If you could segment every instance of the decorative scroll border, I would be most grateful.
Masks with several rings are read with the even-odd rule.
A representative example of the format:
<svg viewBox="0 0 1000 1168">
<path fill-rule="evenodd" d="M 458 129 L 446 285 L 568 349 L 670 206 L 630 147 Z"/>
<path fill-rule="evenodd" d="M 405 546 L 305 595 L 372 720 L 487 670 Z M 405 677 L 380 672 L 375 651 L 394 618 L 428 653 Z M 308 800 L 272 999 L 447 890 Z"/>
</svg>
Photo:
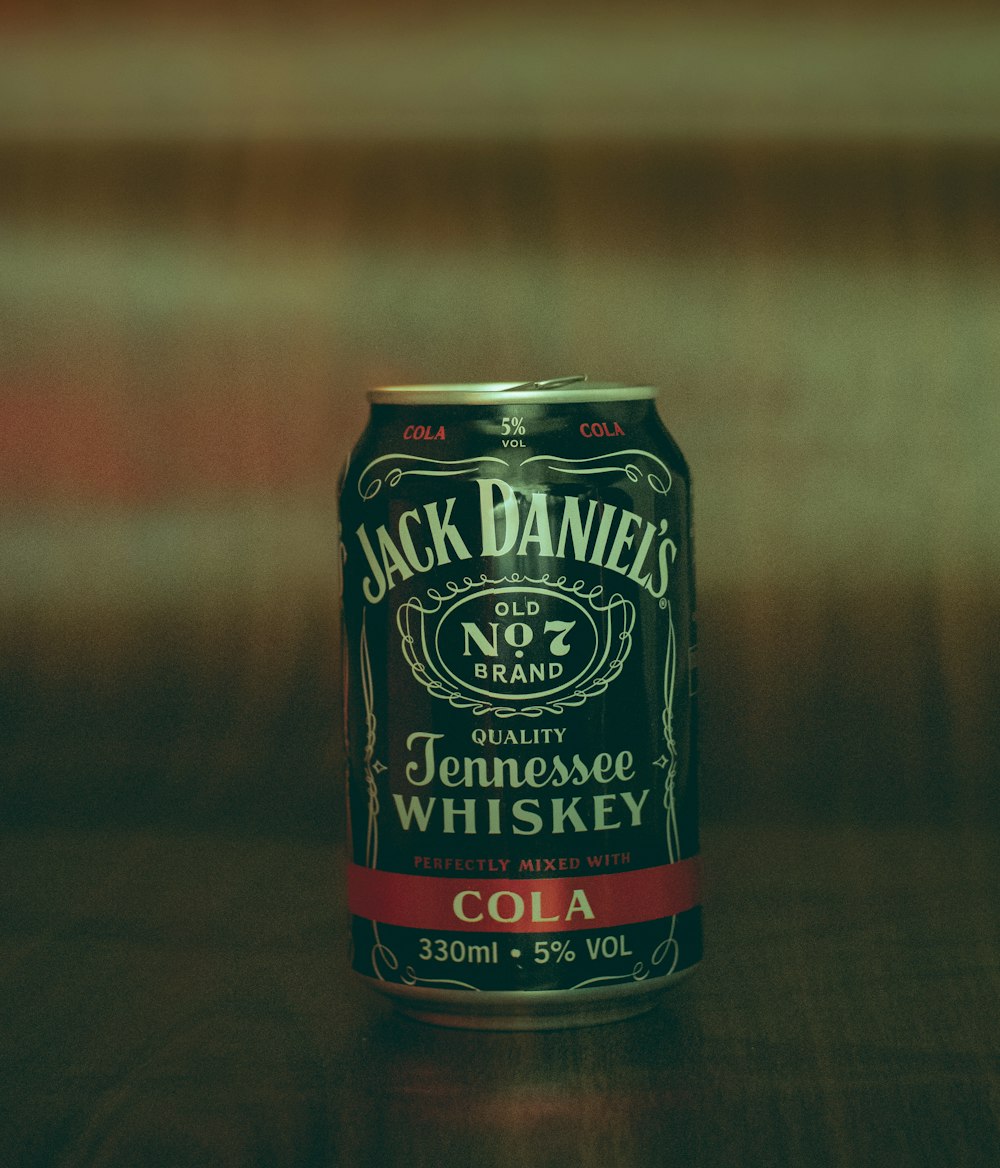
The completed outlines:
<svg viewBox="0 0 1000 1168">
<path fill-rule="evenodd" d="M 545 468 L 556 473 L 585 475 L 611 473 L 623 473 L 634 483 L 644 476 L 651 489 L 658 494 L 667 495 L 672 485 L 672 473 L 665 463 L 651 452 L 636 448 L 584 458 L 574 458 L 545 454 L 535 455 L 522 461 L 520 467 L 546 460 L 564 465 L 550 465 Z M 630 455 L 642 456 L 649 459 L 660 467 L 666 477 L 666 481 L 655 471 L 643 471 L 632 462 L 611 465 L 587 466 L 592 463 L 607 463 L 612 458 L 618 459 Z"/>
<path fill-rule="evenodd" d="M 455 460 L 441 460 L 402 453 L 391 453 L 379 457 L 369 462 L 359 475 L 357 482 L 358 495 L 367 502 L 378 494 L 384 484 L 391 488 L 396 487 L 403 478 L 411 475 L 441 477 L 451 477 L 467 475 L 479 469 L 481 463 L 496 463 L 505 467 L 509 466 L 507 460 L 493 456 L 481 456 Z M 390 465 L 378 474 L 372 471 L 380 463 L 392 463 L 393 460 L 424 464 L 406 469 L 398 465 Z"/>
<path fill-rule="evenodd" d="M 360 666 L 362 694 L 365 710 L 366 739 L 363 755 L 364 776 L 368 797 L 368 817 L 366 839 L 366 866 L 376 869 L 378 858 L 378 820 L 380 805 L 377 778 L 388 769 L 376 756 L 378 724 L 374 708 L 374 690 L 370 654 L 367 635 L 367 608 L 363 610 L 360 643 Z M 381 940 L 378 921 L 371 923 L 373 939 L 371 958 L 372 969 L 379 980 L 388 981 L 383 967 L 393 974 L 399 967 L 399 959 L 392 949 Z"/>
</svg>

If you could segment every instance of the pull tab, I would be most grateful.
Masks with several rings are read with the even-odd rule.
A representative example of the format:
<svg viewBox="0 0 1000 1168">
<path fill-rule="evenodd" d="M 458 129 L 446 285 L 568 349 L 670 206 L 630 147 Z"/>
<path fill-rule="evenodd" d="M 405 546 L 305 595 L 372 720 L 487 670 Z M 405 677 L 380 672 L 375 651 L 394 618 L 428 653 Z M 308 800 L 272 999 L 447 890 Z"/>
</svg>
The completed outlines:
<svg viewBox="0 0 1000 1168">
<path fill-rule="evenodd" d="M 587 380 L 586 375 L 572 375 L 559 378 L 518 384 L 504 387 L 504 392 L 537 389 L 543 390 L 560 388 L 568 385 L 581 383 Z"/>
</svg>

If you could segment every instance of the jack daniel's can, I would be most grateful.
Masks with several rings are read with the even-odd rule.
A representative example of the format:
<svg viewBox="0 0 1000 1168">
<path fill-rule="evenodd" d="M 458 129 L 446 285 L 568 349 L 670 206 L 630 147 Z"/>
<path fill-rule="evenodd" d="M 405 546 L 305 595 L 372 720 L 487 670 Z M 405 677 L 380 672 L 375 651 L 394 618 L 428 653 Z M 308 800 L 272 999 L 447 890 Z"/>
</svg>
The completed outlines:
<svg viewBox="0 0 1000 1168">
<path fill-rule="evenodd" d="M 354 970 L 411 1016 L 445 1025 L 491 1029 L 542 1029 L 610 1021 L 643 1012 L 701 957 L 695 764 L 695 624 L 689 475 L 683 457 L 658 418 L 651 387 L 595 384 L 578 377 L 544 382 L 391 387 L 371 392 L 371 419 L 345 469 L 341 498 L 349 856 L 348 891 Z"/>
</svg>

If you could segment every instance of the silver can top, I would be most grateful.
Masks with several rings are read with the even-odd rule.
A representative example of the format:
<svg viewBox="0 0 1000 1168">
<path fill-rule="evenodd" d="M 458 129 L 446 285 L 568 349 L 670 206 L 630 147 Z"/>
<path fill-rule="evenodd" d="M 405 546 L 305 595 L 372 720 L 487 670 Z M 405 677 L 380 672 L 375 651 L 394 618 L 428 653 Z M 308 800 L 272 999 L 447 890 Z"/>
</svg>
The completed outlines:
<svg viewBox="0 0 1000 1168">
<path fill-rule="evenodd" d="M 582 374 L 539 381 L 520 381 L 485 383 L 404 385 L 378 387 L 368 392 L 369 401 L 376 404 L 450 404 L 454 405 L 552 403 L 578 402 L 587 403 L 655 399 L 658 390 L 650 386 L 589 382 Z"/>
</svg>

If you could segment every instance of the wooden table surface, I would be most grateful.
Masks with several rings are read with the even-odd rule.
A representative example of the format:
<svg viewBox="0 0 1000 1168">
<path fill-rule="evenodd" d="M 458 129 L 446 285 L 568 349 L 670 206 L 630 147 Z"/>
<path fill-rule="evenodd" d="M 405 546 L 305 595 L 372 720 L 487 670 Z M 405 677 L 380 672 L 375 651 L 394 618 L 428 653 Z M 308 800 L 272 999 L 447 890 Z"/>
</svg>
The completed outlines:
<svg viewBox="0 0 1000 1168">
<path fill-rule="evenodd" d="M 288 1165 L 680 1165 L 993 1166 L 1000 1161 L 1000 926 L 995 895 L 998 835 L 987 831 L 727 826 L 707 828 L 707 956 L 701 968 L 650 1015 L 628 1022 L 565 1032 L 506 1034 L 447 1031 L 403 1019 L 353 980 L 346 968 L 342 855 L 329 840 L 132 830 L 25 829 L 3 837 L 0 915 L 0 1163 L 7 1165 L 283 1166 Z"/>
</svg>

